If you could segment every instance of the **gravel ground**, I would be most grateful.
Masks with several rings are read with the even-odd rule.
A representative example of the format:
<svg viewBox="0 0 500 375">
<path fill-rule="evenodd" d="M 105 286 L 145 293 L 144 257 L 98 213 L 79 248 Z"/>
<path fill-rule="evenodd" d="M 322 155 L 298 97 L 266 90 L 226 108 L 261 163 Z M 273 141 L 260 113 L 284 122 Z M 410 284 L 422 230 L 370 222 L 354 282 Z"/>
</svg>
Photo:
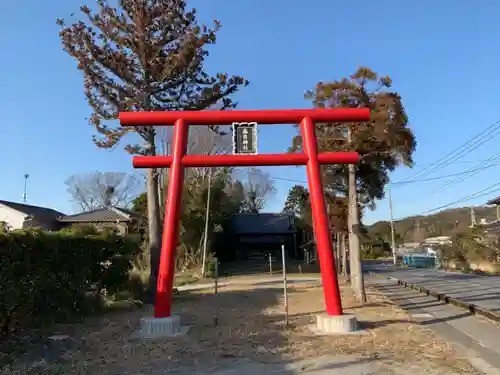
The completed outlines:
<svg viewBox="0 0 500 375">
<path fill-rule="evenodd" d="M 363 334 L 337 336 L 318 336 L 309 331 L 309 325 L 314 323 L 315 314 L 324 310 L 322 289 L 314 284 L 299 284 L 289 288 L 289 325 L 285 328 L 283 312 L 283 294 L 279 284 L 275 288 L 268 285 L 253 287 L 249 285 L 225 286 L 216 297 L 210 291 L 183 292 L 175 299 L 175 308 L 181 315 L 184 324 L 192 326 L 185 336 L 170 339 L 150 340 L 132 340 L 131 336 L 138 326 L 139 318 L 153 313 L 150 308 L 89 319 L 84 323 L 57 327 L 53 334 L 66 335 L 70 338 L 18 358 L 14 365 L 2 369 L 0 375 L 23 374 L 107 374 L 112 375 L 181 373 L 190 374 L 200 371 L 206 374 L 240 364 L 249 363 L 284 368 L 284 363 L 291 364 L 318 358 L 357 358 L 356 361 L 373 362 L 387 374 L 398 374 L 402 371 L 418 369 L 420 374 L 479 374 L 467 361 L 459 356 L 452 346 L 441 339 L 419 322 L 411 320 L 407 314 L 373 291 L 368 291 L 368 303 L 361 305 L 356 302 L 349 288 L 345 286 L 341 287 L 345 311 L 356 315 L 364 330 Z M 295 368 L 282 373 L 290 374 L 303 373 L 308 369 Z"/>
</svg>

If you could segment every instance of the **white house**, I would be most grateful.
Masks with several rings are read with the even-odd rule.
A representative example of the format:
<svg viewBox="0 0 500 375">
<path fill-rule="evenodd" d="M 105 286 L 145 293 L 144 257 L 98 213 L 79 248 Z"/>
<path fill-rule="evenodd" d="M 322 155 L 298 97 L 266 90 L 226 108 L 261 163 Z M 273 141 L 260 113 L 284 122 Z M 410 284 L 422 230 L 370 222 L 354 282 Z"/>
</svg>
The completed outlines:
<svg viewBox="0 0 500 375">
<path fill-rule="evenodd" d="M 119 234 L 127 234 L 130 225 L 133 224 L 133 213 L 125 209 L 112 207 L 105 207 L 72 215 L 66 215 L 58 211 L 49 208 L 24 204 L 2 200 L 0 200 L 0 226 L 8 230 L 35 228 L 39 228 L 47 230 L 59 230 L 65 227 L 73 225 L 90 225 L 94 226 L 98 229 L 102 229 L 110 227 L 116 229 Z"/>
<path fill-rule="evenodd" d="M 452 237 L 446 236 L 440 236 L 436 237 L 426 238 L 423 243 L 425 244 L 432 245 L 448 245 L 452 243 L 451 238 Z"/>
<path fill-rule="evenodd" d="M 21 229 L 26 228 L 28 222 L 31 226 L 36 223 L 36 226 L 45 229 L 57 229 L 58 225 L 57 218 L 65 215 L 64 214 L 55 210 L 48 208 L 18 203 L 2 200 L 0 200 L 0 223 L 9 230 Z"/>
</svg>

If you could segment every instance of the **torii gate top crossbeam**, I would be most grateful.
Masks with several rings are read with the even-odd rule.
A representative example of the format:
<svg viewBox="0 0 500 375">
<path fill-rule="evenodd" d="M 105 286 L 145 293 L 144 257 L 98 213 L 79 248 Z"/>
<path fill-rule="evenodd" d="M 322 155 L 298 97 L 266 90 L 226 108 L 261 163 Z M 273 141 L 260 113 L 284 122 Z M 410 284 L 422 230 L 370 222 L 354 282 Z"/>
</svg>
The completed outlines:
<svg viewBox="0 0 500 375">
<path fill-rule="evenodd" d="M 190 125 L 228 125 L 234 122 L 256 122 L 260 125 L 265 124 L 298 124 L 306 117 L 310 118 L 314 123 L 329 122 L 345 122 L 370 121 L 370 110 L 367 108 L 339 108 L 337 109 L 297 109 L 275 110 L 241 110 L 219 111 L 184 111 L 180 112 L 176 111 L 162 112 L 120 112 L 119 117 L 121 126 L 163 126 L 174 125 L 177 120 L 182 117 L 185 122 Z"/>
</svg>

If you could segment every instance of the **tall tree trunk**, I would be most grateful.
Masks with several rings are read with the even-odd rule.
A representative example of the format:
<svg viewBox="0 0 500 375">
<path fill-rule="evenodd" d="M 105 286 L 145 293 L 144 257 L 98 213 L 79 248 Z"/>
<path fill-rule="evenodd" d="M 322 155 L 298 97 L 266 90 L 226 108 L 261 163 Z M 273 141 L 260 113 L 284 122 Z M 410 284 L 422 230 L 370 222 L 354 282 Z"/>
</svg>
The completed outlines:
<svg viewBox="0 0 500 375">
<path fill-rule="evenodd" d="M 346 280 L 347 282 L 350 278 L 350 272 L 348 268 L 348 255 L 347 248 L 346 233 L 341 232 L 343 233 L 340 234 L 342 261 L 342 269 Z"/>
<path fill-rule="evenodd" d="M 164 184 L 165 178 L 164 180 L 164 175 L 167 171 L 164 169 L 156 169 L 157 173 L 158 197 L 158 203 L 160 219 L 164 217 L 164 210 L 165 208 L 164 203 L 165 203 L 164 199 L 165 195 L 164 192 L 165 188 Z"/>
<path fill-rule="evenodd" d="M 335 266 L 335 271 L 338 275 L 341 270 L 340 271 L 339 256 L 340 252 L 339 251 L 339 243 L 338 238 L 339 240 L 338 233 L 333 233 L 332 237 L 333 251 Z"/>
<path fill-rule="evenodd" d="M 154 301 L 157 285 L 161 248 L 161 225 L 159 201 L 158 180 L 158 175 L 154 169 L 151 168 L 147 170 L 146 180 L 147 182 L 147 198 L 148 220 L 148 229 L 149 239 L 148 248 L 150 260 L 150 266 L 149 289 L 147 303 L 154 303 Z M 156 153 L 153 141 L 149 155 L 155 155 Z"/>
<path fill-rule="evenodd" d="M 163 217 L 164 219 L 165 211 L 164 213 L 165 207 L 165 195 L 166 197 L 165 191 L 168 179 L 168 168 L 162 168 L 160 169 L 155 169 L 158 173 L 158 189 L 159 203 L 159 207 L 160 223 Z M 165 140 L 160 141 L 159 151 L 155 154 L 159 154 L 163 156 L 170 156 L 170 143 Z"/>
<path fill-rule="evenodd" d="M 348 214 L 349 246 L 349 254 L 351 278 L 351 286 L 358 301 L 362 302 L 366 302 L 366 296 L 364 288 L 364 278 L 361 257 L 361 251 L 358 231 L 360 226 L 356 179 L 355 164 L 349 164 L 348 171 L 348 193 L 349 197 L 348 202 L 349 207 Z M 351 126 L 348 129 L 348 143 L 350 144 L 352 139 Z"/>
<path fill-rule="evenodd" d="M 336 257 L 335 255 L 336 269 L 338 274 L 342 274 L 341 255 L 341 236 L 340 232 L 336 232 L 334 235 L 335 241 L 335 247 L 334 245 L 335 253 Z"/>
</svg>

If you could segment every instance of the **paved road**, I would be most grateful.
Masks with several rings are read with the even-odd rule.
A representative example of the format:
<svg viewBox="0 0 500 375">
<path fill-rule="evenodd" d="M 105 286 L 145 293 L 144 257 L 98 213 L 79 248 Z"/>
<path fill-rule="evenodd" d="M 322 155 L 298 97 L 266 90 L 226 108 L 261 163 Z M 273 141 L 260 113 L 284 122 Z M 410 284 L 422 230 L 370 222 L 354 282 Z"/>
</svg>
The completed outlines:
<svg viewBox="0 0 500 375">
<path fill-rule="evenodd" d="M 448 342 L 453 343 L 475 368 L 487 375 L 500 375 L 500 326 L 485 319 L 481 319 L 462 309 L 441 301 L 437 301 L 433 296 L 428 296 L 413 289 L 402 287 L 393 280 L 368 275 L 365 279 L 366 284 L 376 288 L 380 292 L 387 296 L 392 302 L 407 311 L 412 321 L 431 329 Z"/>
<path fill-rule="evenodd" d="M 378 263 L 366 263 L 364 267 L 366 271 L 370 271 L 386 277 L 393 278 L 413 284 L 459 300 L 494 312 L 500 315 L 500 276 L 483 276 L 450 272 L 432 269 L 421 269 L 401 267 L 396 267 L 390 264 Z"/>
</svg>

